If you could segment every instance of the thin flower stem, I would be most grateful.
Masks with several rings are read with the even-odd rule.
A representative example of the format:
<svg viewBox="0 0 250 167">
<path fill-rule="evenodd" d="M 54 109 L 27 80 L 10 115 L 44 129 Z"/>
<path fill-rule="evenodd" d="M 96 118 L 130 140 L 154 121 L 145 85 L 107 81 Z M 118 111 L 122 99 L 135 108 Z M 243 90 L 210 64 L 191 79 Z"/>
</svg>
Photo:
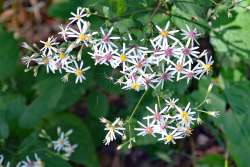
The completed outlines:
<svg viewBox="0 0 250 167">
<path fill-rule="evenodd" d="M 161 109 L 160 96 L 157 96 L 158 106 L 159 104 L 159 108 L 161 111 Z"/>
<path fill-rule="evenodd" d="M 208 93 L 207 93 L 203 101 L 193 109 L 199 109 L 203 104 L 204 106 L 204 104 L 206 101 L 208 97 Z"/>
<path fill-rule="evenodd" d="M 146 94 L 147 91 L 145 91 L 137 103 L 135 107 L 132 112 L 132 113 L 129 118 L 128 121 L 129 125 L 130 123 L 130 122 L 134 115 L 140 104 L 142 100 Z"/>
</svg>

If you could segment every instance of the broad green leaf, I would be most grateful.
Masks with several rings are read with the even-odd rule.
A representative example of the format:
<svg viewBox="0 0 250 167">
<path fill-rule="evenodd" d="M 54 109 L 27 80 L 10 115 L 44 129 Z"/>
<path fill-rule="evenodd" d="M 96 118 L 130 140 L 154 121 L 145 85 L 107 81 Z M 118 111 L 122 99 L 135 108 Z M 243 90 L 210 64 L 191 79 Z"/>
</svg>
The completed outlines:
<svg viewBox="0 0 250 167">
<path fill-rule="evenodd" d="M 78 144 L 78 146 L 75 151 L 70 158 L 70 160 L 76 163 L 82 164 L 87 166 L 88 167 L 95 167 L 99 166 L 98 161 L 96 155 L 95 148 L 92 139 L 88 130 L 85 125 L 80 119 L 75 116 L 71 114 L 65 114 L 61 115 L 57 115 L 56 117 L 52 117 L 49 123 L 51 125 L 50 128 L 53 128 L 56 132 L 56 127 L 60 126 L 63 130 L 67 131 L 67 130 L 71 129 L 75 132 L 71 133 L 70 140 L 74 144 Z"/>
<path fill-rule="evenodd" d="M 249 156 L 250 148 L 249 149 L 250 141 L 250 130 L 249 132 L 250 124 L 249 114 L 250 108 L 249 102 L 250 92 L 250 82 L 245 81 L 247 82 L 228 83 L 225 90 L 225 94 L 230 105 L 233 110 L 226 112 L 220 117 L 216 120 L 216 124 L 221 128 L 226 138 L 229 151 L 236 163 L 238 167 L 243 167 L 250 166 L 249 160 Z"/>
<path fill-rule="evenodd" d="M 171 20 L 180 28 L 185 28 L 187 24 L 188 26 L 192 28 L 197 28 L 199 32 L 204 33 L 207 31 L 208 31 L 208 26 L 206 16 L 206 14 L 208 10 L 211 5 L 211 2 L 206 0 L 197 1 L 193 0 L 189 0 L 185 1 L 179 1 L 174 2 L 174 5 L 171 12 L 172 18 Z"/>
<path fill-rule="evenodd" d="M 92 91 L 90 95 L 89 95 L 87 100 L 88 104 L 88 110 L 90 114 L 91 115 L 96 118 L 98 118 L 106 115 L 108 111 L 109 107 L 108 101 L 106 96 L 98 92 Z"/>
<path fill-rule="evenodd" d="M 58 112 L 62 111 L 66 109 L 77 101 L 84 91 L 84 89 L 82 85 L 77 85 L 71 82 L 69 83 L 63 83 L 58 76 L 52 76 L 51 78 L 47 78 L 38 82 L 35 86 L 35 88 L 37 91 L 37 97 L 28 107 L 27 105 L 27 109 L 24 113 L 20 118 L 20 125 L 21 127 L 30 128 L 37 124 L 38 122 L 48 115 L 53 112 Z"/>
<path fill-rule="evenodd" d="M 5 78 L 10 76 L 13 75 L 16 69 L 17 65 L 19 51 L 18 46 L 18 42 L 13 38 L 13 34 L 11 33 L 6 32 L 2 26 L 0 25 L 0 64 L 0 79 L 5 79 Z"/>
<path fill-rule="evenodd" d="M 222 26 L 219 32 L 214 32 L 212 35 L 212 43 L 216 50 L 220 51 L 221 52 L 225 52 L 224 54 L 229 56 L 232 57 L 232 55 L 239 55 L 250 58 L 249 57 L 250 49 L 250 41 L 249 43 L 250 35 L 250 28 L 249 24 L 250 20 L 250 14 L 249 12 L 245 12 L 239 9 L 237 9 L 238 14 L 235 20 L 229 24 L 225 25 L 227 26 Z"/>
<path fill-rule="evenodd" d="M 221 155 L 215 154 L 209 154 L 211 155 L 206 155 L 200 158 L 197 163 L 197 167 L 223 167 L 224 165 L 224 159 Z"/>
</svg>

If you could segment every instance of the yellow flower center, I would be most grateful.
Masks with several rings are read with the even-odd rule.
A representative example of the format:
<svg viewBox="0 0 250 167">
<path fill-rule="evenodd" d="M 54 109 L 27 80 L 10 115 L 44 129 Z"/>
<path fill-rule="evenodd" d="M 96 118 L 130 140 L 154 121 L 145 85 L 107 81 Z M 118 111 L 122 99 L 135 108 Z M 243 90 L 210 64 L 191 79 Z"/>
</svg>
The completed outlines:
<svg viewBox="0 0 250 167">
<path fill-rule="evenodd" d="M 169 32 L 164 30 L 160 32 L 160 35 L 165 38 L 168 36 Z"/>
<path fill-rule="evenodd" d="M 49 42 L 45 42 L 44 46 L 45 44 L 45 48 L 50 48 L 51 46 Z"/>
<path fill-rule="evenodd" d="M 140 86 L 140 84 L 136 83 L 132 83 L 131 88 L 131 89 L 135 90 L 139 90 Z"/>
<path fill-rule="evenodd" d="M 44 64 L 48 64 L 49 62 L 49 61 L 48 57 L 44 57 L 42 61 L 43 61 Z"/>
<path fill-rule="evenodd" d="M 170 142 L 173 140 L 173 136 L 171 135 L 166 135 L 164 139 L 165 141 Z"/>
<path fill-rule="evenodd" d="M 65 55 L 62 51 L 59 55 L 59 56 L 60 59 L 64 59 L 65 57 Z"/>
<path fill-rule="evenodd" d="M 180 116 L 181 114 L 181 119 L 186 122 L 188 121 L 188 113 L 184 111 L 181 111 Z"/>
<path fill-rule="evenodd" d="M 76 68 L 75 74 L 78 78 L 79 77 L 83 74 L 83 71 L 82 70 L 78 68 L 77 70 Z"/>
<path fill-rule="evenodd" d="M 76 15 L 75 18 L 79 20 L 81 18 L 80 15 Z"/>
<path fill-rule="evenodd" d="M 79 36 L 79 40 L 81 41 L 85 41 L 88 40 L 88 36 L 84 34 L 81 33 Z"/>
<path fill-rule="evenodd" d="M 209 64 L 205 64 L 201 67 L 204 67 L 202 68 L 208 72 L 212 71 L 211 70 L 211 65 Z"/>
<path fill-rule="evenodd" d="M 119 57 L 121 62 L 125 62 L 126 60 L 127 59 L 125 54 L 120 54 L 120 56 Z"/>
</svg>

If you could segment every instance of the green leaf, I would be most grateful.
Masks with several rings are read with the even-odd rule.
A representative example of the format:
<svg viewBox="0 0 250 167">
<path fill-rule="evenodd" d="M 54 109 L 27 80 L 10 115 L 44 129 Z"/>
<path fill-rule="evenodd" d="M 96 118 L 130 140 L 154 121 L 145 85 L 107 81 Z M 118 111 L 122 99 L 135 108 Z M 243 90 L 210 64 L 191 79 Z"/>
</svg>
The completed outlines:
<svg viewBox="0 0 250 167">
<path fill-rule="evenodd" d="M 126 10 L 126 1 L 124 0 L 108 0 L 109 6 L 112 7 L 110 8 L 114 10 L 115 14 L 119 16 L 124 14 Z"/>
<path fill-rule="evenodd" d="M 197 28 L 199 32 L 204 33 L 207 31 L 208 31 L 208 26 L 206 16 L 206 14 L 208 10 L 211 5 L 211 2 L 206 0 L 197 1 L 193 0 L 189 0 L 185 1 L 180 1 L 175 2 L 173 7 L 172 8 L 171 12 L 172 18 L 171 20 L 180 28 L 185 28 L 186 25 L 190 25 L 188 26 L 192 28 Z"/>
<path fill-rule="evenodd" d="M 38 91 L 39 96 L 28 106 L 27 110 L 22 116 L 20 119 L 20 125 L 21 127 L 30 128 L 32 127 L 38 122 L 47 114 L 52 111 L 57 105 L 62 95 L 63 89 L 63 85 L 59 79 L 55 77 L 56 78 L 49 78 L 43 81 L 38 83 L 36 86 L 36 88 Z"/>
<path fill-rule="evenodd" d="M 250 127 L 249 111 L 250 111 L 249 99 L 250 95 L 250 82 L 238 82 L 234 83 L 228 83 L 225 90 L 225 94 L 230 105 L 233 111 L 229 111 L 220 116 L 216 121 L 216 123 L 222 130 L 225 135 L 230 153 L 235 161 L 238 167 L 243 167 L 250 166 L 249 157 L 250 147 L 249 149 L 250 141 L 250 131 L 248 130 Z"/>
<path fill-rule="evenodd" d="M 92 91 L 87 100 L 88 104 L 88 110 L 93 117 L 98 118 L 103 116 L 105 117 L 107 115 L 109 107 L 107 97 L 104 95 L 98 92 Z"/>
<path fill-rule="evenodd" d="M 244 12 L 239 9 L 237 10 L 238 14 L 235 20 L 229 24 L 226 25 L 221 27 L 219 32 L 217 34 L 216 32 L 212 34 L 213 38 L 215 38 L 216 39 L 212 39 L 212 43 L 216 50 L 222 52 L 227 55 L 232 57 L 232 55 L 238 55 L 249 58 L 250 49 L 250 41 L 249 43 L 250 35 L 250 28 L 249 24 L 250 20 L 250 13 L 248 12 Z"/>
<path fill-rule="evenodd" d="M 4 79 L 14 74 L 14 73 L 16 69 L 18 58 L 19 50 L 17 46 L 18 46 L 18 42 L 13 38 L 13 34 L 11 33 L 6 32 L 2 26 L 0 25 L 0 64 L 0 79 Z"/>
<path fill-rule="evenodd" d="M 68 83 L 64 84 L 59 78 L 58 76 L 52 76 L 49 78 L 47 78 L 38 82 L 35 86 L 38 95 L 36 99 L 28 106 L 27 105 L 27 109 L 20 118 L 19 122 L 21 127 L 26 128 L 30 128 L 37 124 L 38 122 L 48 115 L 54 112 L 58 112 L 62 111 L 66 109 L 77 101 L 84 91 L 83 85 L 77 85 L 73 83 Z"/>
<path fill-rule="evenodd" d="M 98 161 L 96 155 L 95 148 L 92 139 L 88 130 L 85 125 L 80 119 L 75 116 L 71 114 L 65 114 L 61 115 L 57 115 L 56 117 L 52 117 L 49 123 L 51 126 L 49 127 L 55 129 L 56 131 L 56 127 L 60 126 L 63 130 L 67 131 L 67 130 L 71 129 L 74 131 L 70 136 L 70 141 L 74 144 L 78 144 L 78 146 L 75 151 L 70 158 L 71 161 L 90 167 L 97 167 L 99 166 Z"/>
<path fill-rule="evenodd" d="M 215 154 L 209 154 L 211 155 L 206 155 L 202 157 L 202 158 L 198 160 L 197 165 L 199 167 L 223 167 L 224 165 L 224 159 L 221 155 Z"/>
</svg>

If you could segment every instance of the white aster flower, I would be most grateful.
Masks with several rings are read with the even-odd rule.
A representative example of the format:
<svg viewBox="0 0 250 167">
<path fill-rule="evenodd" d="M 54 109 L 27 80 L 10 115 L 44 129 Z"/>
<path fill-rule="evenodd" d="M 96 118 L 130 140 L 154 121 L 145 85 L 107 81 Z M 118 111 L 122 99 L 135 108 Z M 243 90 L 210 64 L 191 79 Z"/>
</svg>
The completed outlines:
<svg viewBox="0 0 250 167">
<path fill-rule="evenodd" d="M 65 149 L 63 148 L 70 146 L 69 137 L 68 139 L 69 135 L 74 131 L 70 130 L 66 132 L 67 133 L 62 132 L 60 126 L 58 129 L 57 127 L 57 131 L 58 139 L 53 141 L 52 140 L 53 149 L 58 152 L 62 151 L 63 150 Z"/>
<path fill-rule="evenodd" d="M 167 144 L 171 143 L 176 144 L 175 140 L 177 139 L 181 139 L 184 138 L 183 134 L 182 132 L 178 132 L 178 129 L 175 129 L 170 132 L 166 132 L 166 134 L 162 137 L 159 139 L 157 140 L 162 141 L 164 141 L 165 144 Z"/>
<path fill-rule="evenodd" d="M 57 34 L 61 35 L 62 38 L 66 41 L 67 41 L 67 36 L 69 29 L 67 25 L 64 29 L 64 26 L 62 25 L 59 26 L 60 32 Z"/>
<path fill-rule="evenodd" d="M 39 61 L 38 62 L 39 65 L 43 65 L 46 66 L 46 71 L 48 74 L 51 70 L 52 73 L 55 73 L 56 68 L 57 69 L 55 60 L 53 58 L 51 55 L 41 55 L 41 57 Z"/>
<path fill-rule="evenodd" d="M 180 42 L 175 36 L 174 38 L 174 34 L 178 32 L 180 30 L 169 30 L 170 24 L 170 22 L 168 21 L 164 29 L 160 28 L 157 24 L 156 27 L 159 32 L 159 35 L 153 39 L 152 38 L 152 42 L 154 42 L 156 46 L 165 46 L 169 44 L 169 41 L 168 40 L 170 39 L 174 41 L 179 43 Z"/>
<path fill-rule="evenodd" d="M 146 125 L 145 125 L 139 121 L 136 122 L 142 127 L 140 128 L 135 128 L 135 131 L 138 131 L 137 135 L 140 136 L 151 135 L 155 137 L 157 136 L 155 136 L 154 127 L 154 122 L 150 122 L 150 119 L 146 119 L 147 123 Z"/>
<path fill-rule="evenodd" d="M 73 61 L 73 68 L 72 66 L 68 66 L 66 70 L 66 72 L 75 74 L 76 78 L 75 83 L 79 83 L 78 82 L 82 83 L 82 81 L 86 79 L 84 75 L 85 75 L 85 71 L 89 70 L 90 68 L 89 66 L 84 68 L 83 65 L 83 61 L 80 62 L 80 65 L 78 65 L 77 61 Z"/>
<path fill-rule="evenodd" d="M 115 40 L 120 39 L 120 37 L 116 36 L 111 36 L 112 30 L 113 32 L 113 27 L 111 27 L 109 31 L 106 34 L 104 31 L 102 27 L 100 28 L 101 34 L 102 35 L 100 39 L 98 39 L 94 40 L 95 46 L 96 47 L 102 49 L 104 47 L 108 48 L 109 49 L 116 49 L 118 48 L 116 44 L 112 41 Z"/>
<path fill-rule="evenodd" d="M 197 40 L 197 36 L 198 38 L 201 34 L 198 33 L 196 28 L 192 29 L 187 25 L 186 24 L 186 29 L 184 29 L 180 30 L 184 33 L 181 34 L 184 36 L 183 39 L 188 41 L 187 42 L 189 45 L 191 42 L 191 45 L 193 48 L 194 44 L 200 45 L 199 44 Z"/>
<path fill-rule="evenodd" d="M 92 33 L 90 33 L 88 32 L 89 24 L 88 22 L 82 22 L 84 23 L 77 22 L 78 31 L 74 30 L 76 29 L 70 28 L 69 29 L 69 30 L 67 34 L 68 37 L 70 38 L 74 38 L 77 45 L 78 44 L 84 44 L 85 46 L 89 46 L 89 43 L 93 42 L 90 40 L 92 40 L 92 36 L 96 34 L 96 32 Z"/>
<path fill-rule="evenodd" d="M 199 78 L 200 78 L 205 74 L 203 73 L 209 74 L 207 73 L 211 72 L 213 63 L 214 63 L 214 59 L 213 61 L 212 56 L 208 56 L 208 55 L 207 51 L 204 51 L 201 55 L 201 57 L 205 57 L 205 62 L 204 62 L 200 60 L 198 60 L 198 62 L 200 66 L 197 70 L 198 75 L 199 73 Z"/>
<path fill-rule="evenodd" d="M 180 100 L 177 98 L 167 98 L 169 99 L 165 99 L 166 104 L 170 110 L 171 109 L 172 109 L 176 107 L 176 103 Z"/>
<path fill-rule="evenodd" d="M 163 114 L 167 111 L 168 107 L 165 107 L 159 111 L 158 106 L 159 105 L 155 104 L 154 110 L 147 106 L 146 108 L 152 115 L 144 117 L 143 119 L 147 119 L 146 120 L 148 119 L 152 121 L 152 124 L 159 123 L 160 123 L 163 118 L 165 118 L 165 114 Z"/>
<path fill-rule="evenodd" d="M 193 112 L 191 108 L 190 109 L 190 104 L 189 102 L 183 111 L 180 107 L 176 106 L 175 107 L 178 113 L 176 116 L 176 118 L 179 122 L 180 120 L 180 125 L 186 127 L 190 127 L 191 123 L 192 125 L 195 120 L 196 120 L 195 115 L 196 117 L 196 112 Z"/>
<path fill-rule="evenodd" d="M 55 38 L 52 36 L 48 38 L 47 41 L 39 41 L 44 45 L 41 49 L 41 50 L 44 54 L 48 55 L 52 55 L 52 54 L 57 52 L 57 45 L 60 43 L 56 42 L 56 38 Z"/>
<path fill-rule="evenodd" d="M 116 134 L 121 136 L 122 138 L 124 135 L 125 128 L 122 126 L 124 126 L 123 122 L 120 118 L 116 118 L 114 122 L 111 122 L 105 118 L 101 117 L 103 118 L 100 118 L 101 123 L 105 124 L 105 129 L 103 130 L 107 131 L 107 133 L 104 140 L 102 141 L 106 144 L 104 145 L 109 145 L 109 143 L 115 140 L 116 140 Z"/>
<path fill-rule="evenodd" d="M 75 22 L 79 23 L 83 23 L 86 22 L 82 19 L 85 17 L 89 17 L 90 15 L 90 13 L 89 8 L 86 8 L 78 7 L 76 13 L 71 12 L 70 14 L 73 16 L 69 18 L 70 22 L 69 25 Z"/>
</svg>

